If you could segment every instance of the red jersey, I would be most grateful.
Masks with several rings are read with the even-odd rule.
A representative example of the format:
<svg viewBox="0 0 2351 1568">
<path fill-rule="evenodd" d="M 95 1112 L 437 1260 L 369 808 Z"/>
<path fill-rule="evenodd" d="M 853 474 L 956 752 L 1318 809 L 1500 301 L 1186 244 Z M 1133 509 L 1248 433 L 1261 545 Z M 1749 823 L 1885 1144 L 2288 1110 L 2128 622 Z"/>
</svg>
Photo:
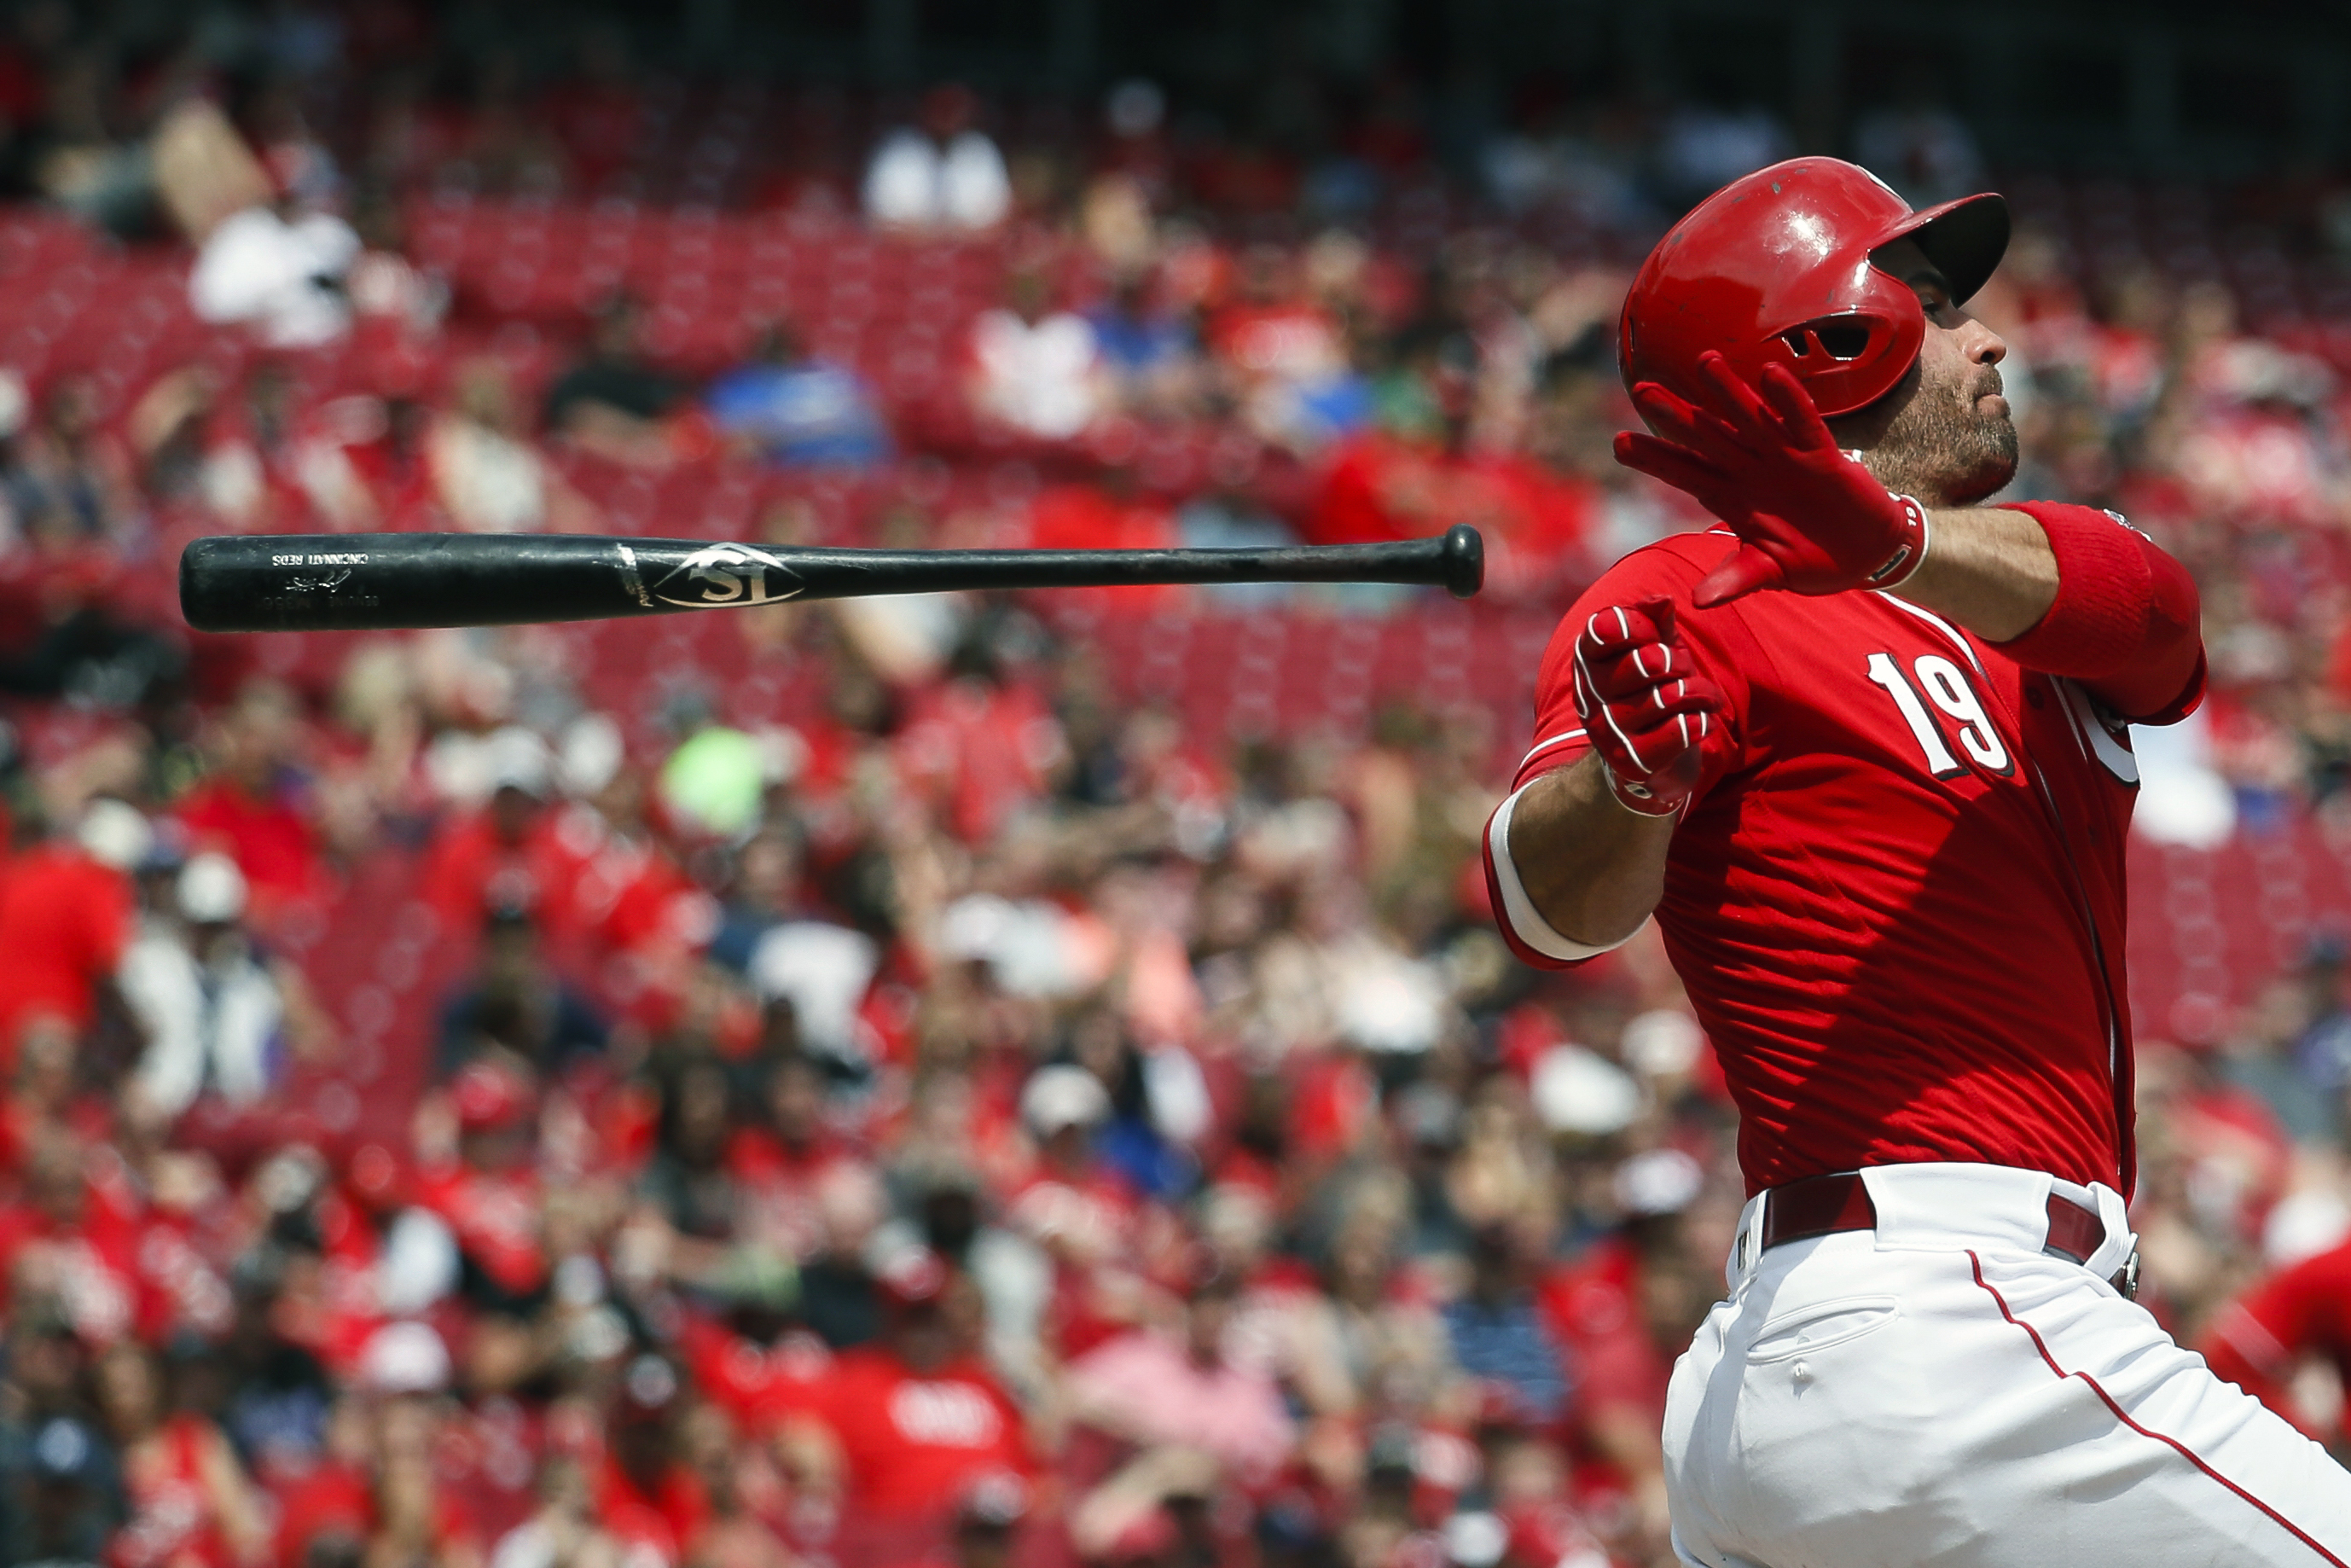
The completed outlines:
<svg viewBox="0 0 2351 1568">
<path fill-rule="evenodd" d="M 833 1359 L 820 1339 L 796 1331 L 772 1345 L 762 1345 L 706 1319 L 690 1315 L 684 1320 L 677 1347 L 703 1396 L 727 1412 L 741 1431 L 763 1435 L 789 1416 L 819 1410 Z"/>
<path fill-rule="evenodd" d="M 319 896 L 326 892 L 329 877 L 310 820 L 282 795 L 257 799 L 231 779 L 214 777 L 194 786 L 172 811 L 196 845 L 226 852 L 237 864 L 251 888 L 256 910 L 265 916 L 274 915 L 286 905 Z"/>
<path fill-rule="evenodd" d="M 541 1189 L 533 1171 L 486 1172 L 461 1166 L 420 1173 L 417 1183 L 418 1205 L 438 1215 L 451 1227 L 461 1251 L 501 1290 L 516 1296 L 528 1296 L 544 1285 L 549 1274 L 540 1228 Z"/>
<path fill-rule="evenodd" d="M 235 1559 L 221 1531 L 206 1474 L 208 1451 L 225 1444 L 217 1429 L 201 1416 L 182 1413 L 166 1417 L 158 1430 L 131 1446 L 124 1455 L 122 1481 L 130 1517 L 110 1542 L 108 1556 L 112 1568 L 183 1568 L 192 1563 L 206 1568 L 224 1568 Z"/>
<path fill-rule="evenodd" d="M 2351 1383 L 2351 1242 L 2346 1242 L 2262 1279 L 2216 1315 L 2198 1346 L 2216 1375 L 2238 1385 L 2307 1431 L 2311 1424 L 2287 1392 L 2304 1355 L 2319 1354 L 2331 1360 L 2346 1383 Z"/>
<path fill-rule="evenodd" d="M 710 1511 L 706 1491 L 695 1473 L 682 1465 L 672 1465 L 648 1486 L 640 1482 L 608 1455 L 596 1485 L 596 1513 L 602 1525 L 624 1547 L 624 1559 L 674 1564 L 684 1560 L 684 1550 L 708 1521 Z"/>
<path fill-rule="evenodd" d="M 959 1363 L 927 1377 L 917 1375 L 883 1350 L 859 1347 L 838 1356 L 819 1413 L 841 1443 L 846 1463 L 851 1513 L 867 1516 L 931 1516 L 956 1506 L 967 1484 L 984 1472 L 1006 1470 L 1028 1474 L 1031 1468 L 1021 1415 L 1004 1391 L 976 1362 Z"/>
<path fill-rule="evenodd" d="M 11 865 L 0 888 L 0 1072 L 13 1074 L 20 1030 L 36 1017 L 53 1015 L 78 1035 L 94 1017 L 97 985 L 116 971 L 131 934 L 136 908 L 130 878 L 69 845 L 57 842 L 32 849 Z"/>
<path fill-rule="evenodd" d="M 2125 841 L 2137 780 L 2126 727 L 2078 684 L 2027 669 L 1991 644 L 1892 594 L 1854 591 L 1816 598 L 1768 591 L 1707 611 L 1691 606 L 1691 587 L 1727 553 L 1728 532 L 1675 536 L 1624 559 L 1577 601 L 1555 633 L 1539 673 L 1536 738 L 1515 785 L 1574 760 L 1588 748 L 1571 694 L 1573 646 L 1589 616 L 1604 607 L 1669 594 L 1689 652 L 1726 695 L 1725 724 L 1672 842 L 1656 921 L 1740 1111 L 1740 1156 L 1750 1192 L 1815 1175 L 1892 1163 L 1979 1161 L 2132 1188 L 2130 1029 L 2123 976 Z M 2175 722 L 2201 694 L 2201 663 L 2185 692 L 2141 722 Z M 1501 929 L 1522 959 L 1558 967 L 1504 917 Z"/>
</svg>

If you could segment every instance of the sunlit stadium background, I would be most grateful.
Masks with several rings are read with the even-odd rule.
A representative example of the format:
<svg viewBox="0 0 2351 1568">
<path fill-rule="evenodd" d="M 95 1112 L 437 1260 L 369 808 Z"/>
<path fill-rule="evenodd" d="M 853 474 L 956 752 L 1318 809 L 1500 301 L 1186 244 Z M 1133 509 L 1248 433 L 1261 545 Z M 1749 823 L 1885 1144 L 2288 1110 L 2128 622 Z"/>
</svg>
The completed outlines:
<svg viewBox="0 0 2351 1568">
<path fill-rule="evenodd" d="M 2189 1337 L 2246 1278 L 2345 1234 L 2351 928 L 2351 13 L 2337 5 L 1874 6 L 1403 0 L 1149 5 L 1077 0 L 691 0 L 664 5 L 14 3 L 0 16 L 0 1559 L 163 1568 L 1156 1563 L 1663 1563 L 1655 1432 L 1666 1366 L 1712 1295 L 1740 1190 L 1720 1082 L 1653 936 L 1569 976 L 1517 967 L 1489 927 L 1476 836 L 1527 740 L 1534 666 L 1561 608 L 1617 555 L 1703 517 L 1615 465 L 1614 313 L 1631 267 L 1679 211 L 1729 178 L 1799 152 L 1855 157 L 1918 204 L 1989 187 L 2009 193 L 2019 236 L 1976 310 L 2004 333 L 2026 456 L 2016 491 L 2118 508 L 2191 564 L 2203 588 L 2214 695 L 2189 726 L 2145 736 L 2130 939 L 2147 1167 L 2137 1217 L 2158 1311 Z M 1154 591 L 863 601 L 665 622 L 394 635 L 198 636 L 177 615 L 173 564 L 198 534 L 467 528 L 889 546 L 1197 544 L 1410 538 L 1468 521 L 1487 535 L 1490 590 L 1469 606 L 1405 589 Z M 2296 1385 L 2313 1429 L 2339 1429 L 2341 1392 L 2319 1372 Z"/>
</svg>

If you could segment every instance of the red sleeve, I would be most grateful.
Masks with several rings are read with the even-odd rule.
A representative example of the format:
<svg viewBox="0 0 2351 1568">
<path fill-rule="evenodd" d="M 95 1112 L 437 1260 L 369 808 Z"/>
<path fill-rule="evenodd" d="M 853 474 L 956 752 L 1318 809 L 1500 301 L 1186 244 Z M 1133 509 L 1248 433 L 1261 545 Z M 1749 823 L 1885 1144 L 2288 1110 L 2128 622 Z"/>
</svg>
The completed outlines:
<svg viewBox="0 0 2351 1568">
<path fill-rule="evenodd" d="M 1719 535 L 1682 535 L 1626 556 L 1577 599 L 1555 630 L 1539 666 L 1535 696 L 1536 723 L 1531 747 L 1513 778 L 1511 798 L 1489 819 L 1482 844 L 1489 899 L 1504 940 L 1520 959 L 1537 967 L 1558 969 L 1582 961 L 1582 957 L 1562 957 L 1545 934 L 1520 928 L 1526 917 L 1512 894 L 1517 874 L 1498 853 L 1494 825 L 1525 785 L 1583 757 L 1590 747 L 1573 702 L 1572 674 L 1573 648 L 1588 619 L 1602 609 L 1658 594 L 1675 602 L 1677 625 L 1698 668 L 1722 689 L 1728 705 L 1716 740 L 1709 742 L 1693 805 L 1737 762 L 1750 689 L 1739 650 L 1749 643 L 1736 603 L 1702 611 L 1691 605 L 1691 590 L 1727 546 Z"/>
<path fill-rule="evenodd" d="M 1599 611 L 1654 595 L 1668 596 L 1675 603 L 1677 627 L 1701 671 L 1721 687 L 1728 701 L 1725 744 L 1709 747 L 1708 765 L 1697 793 L 1699 798 L 1735 759 L 1748 692 L 1746 674 L 1732 645 L 1745 642 L 1735 605 L 1698 611 L 1690 602 L 1692 587 L 1711 567 L 1715 535 L 1681 536 L 1624 558 L 1581 595 L 1555 629 L 1539 666 L 1535 696 L 1536 722 L 1531 747 L 1520 765 L 1511 788 L 1519 789 L 1541 775 L 1577 760 L 1589 748 L 1573 701 L 1572 673 L 1573 647 L 1588 619 Z"/>
<path fill-rule="evenodd" d="M 2114 514 L 2085 507 L 2043 502 L 2013 504 L 2041 525 L 2056 558 L 2059 580 L 2055 601 L 2038 623 L 2001 649 L 2028 668 L 2075 680 L 2126 719 L 2147 724 L 2169 724 L 2187 716 L 2202 699 L 2206 673 L 2198 590 L 2184 567 Z"/>
</svg>

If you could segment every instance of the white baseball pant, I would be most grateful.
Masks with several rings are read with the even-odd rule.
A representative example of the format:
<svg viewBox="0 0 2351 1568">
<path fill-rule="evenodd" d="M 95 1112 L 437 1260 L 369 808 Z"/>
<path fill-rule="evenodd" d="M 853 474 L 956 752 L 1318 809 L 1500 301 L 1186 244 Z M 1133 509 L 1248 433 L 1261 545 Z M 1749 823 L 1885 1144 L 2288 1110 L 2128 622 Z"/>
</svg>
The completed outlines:
<svg viewBox="0 0 2351 1568">
<path fill-rule="evenodd" d="M 2282 1418 L 2213 1374 L 2107 1282 L 2135 1247 L 2119 1195 L 2011 1167 L 1925 1163 L 1865 1170 L 1876 1227 L 1759 1249 L 1765 1193 L 1748 1205 L 1727 1277 L 1732 1294 L 1716 1306 L 1674 1371 L 1663 1438 L 1676 1552 L 1699 1568 L 2215 1568 L 2253 1564 L 2351 1568 L 2351 1474 Z M 2043 1253 L 2052 1190 L 2094 1207 L 2105 1222 L 2106 1242 L 2082 1265 Z"/>
</svg>

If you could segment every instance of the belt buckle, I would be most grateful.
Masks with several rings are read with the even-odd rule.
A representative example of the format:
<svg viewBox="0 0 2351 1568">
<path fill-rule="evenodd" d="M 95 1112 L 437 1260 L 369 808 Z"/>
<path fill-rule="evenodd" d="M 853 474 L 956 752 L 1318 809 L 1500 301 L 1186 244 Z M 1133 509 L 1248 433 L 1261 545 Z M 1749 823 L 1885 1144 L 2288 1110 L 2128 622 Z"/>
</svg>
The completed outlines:
<svg viewBox="0 0 2351 1568">
<path fill-rule="evenodd" d="M 2126 1300 L 2136 1301 L 2139 1293 L 2141 1260 L 2138 1250 L 2135 1247 L 2124 1264 L 2109 1281 L 2110 1285 Z"/>
</svg>

